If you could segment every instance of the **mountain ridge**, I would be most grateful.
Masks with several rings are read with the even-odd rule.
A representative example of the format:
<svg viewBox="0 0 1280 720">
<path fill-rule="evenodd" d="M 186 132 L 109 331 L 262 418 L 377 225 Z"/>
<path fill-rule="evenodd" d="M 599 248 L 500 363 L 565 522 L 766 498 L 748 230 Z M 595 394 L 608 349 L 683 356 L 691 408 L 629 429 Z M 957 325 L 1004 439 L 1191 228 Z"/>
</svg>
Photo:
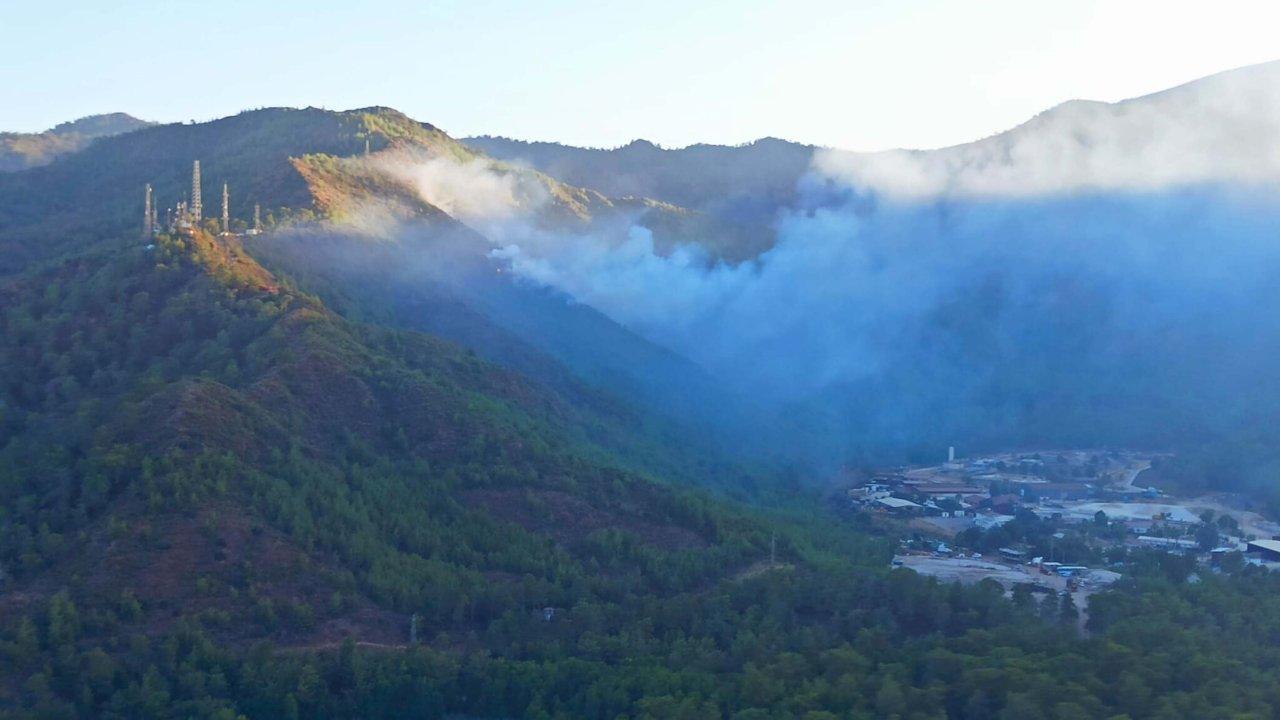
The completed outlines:
<svg viewBox="0 0 1280 720">
<path fill-rule="evenodd" d="M 344 177 L 340 171 L 355 168 L 373 188 L 410 201 L 408 205 L 430 213 L 417 187 L 362 157 L 367 150 L 382 158 L 398 153 L 423 153 L 459 166 L 488 161 L 428 123 L 422 123 L 389 108 L 376 107 L 338 112 L 315 109 L 269 108 L 245 112 L 205 123 L 157 125 L 105 139 L 82 151 L 65 155 L 48 164 L 0 176 L 0 239 L 18 244 L 20 251 L 0 261 L 0 274 L 20 268 L 22 263 L 56 256 L 62 242 L 89 234 L 120 235 L 141 224 L 141 186 L 152 183 L 159 207 L 173 207 L 189 190 L 190 160 L 202 159 L 206 184 L 215 187 L 225 181 L 232 186 L 231 214 L 238 218 L 250 217 L 253 204 L 260 204 L 273 222 L 311 222 L 350 203 L 355 174 Z M 695 220 L 683 209 L 638 198 L 610 198 L 589 189 L 570 186 L 543 174 L 496 164 L 494 169 L 535 187 L 548 198 L 538 214 L 542 222 L 590 225 L 594 214 L 653 216 L 657 228 L 673 228 L 673 242 L 678 240 L 680 225 Z M 319 197 L 312 190 L 323 189 L 322 177 L 343 179 L 340 193 Z"/>
<path fill-rule="evenodd" d="M 48 130 L 36 133 L 0 132 L 0 173 L 18 171 L 47 164 L 62 156 L 80 151 L 98 138 L 114 136 L 150 126 L 155 123 L 135 118 L 125 113 L 116 112 L 83 117 L 76 120 L 63 122 Z"/>
<path fill-rule="evenodd" d="M 734 263 L 753 259 L 774 246 L 779 211 L 825 201 L 820 190 L 805 198 L 796 189 L 808 181 L 812 190 L 832 181 L 857 193 L 926 198 L 957 191 L 1030 193 L 1056 191 L 1045 180 L 1058 174 L 1077 174 L 1083 187 L 1118 187 L 1143 181 L 1137 170 L 1127 170 L 1126 158 L 1147 160 L 1156 168 L 1162 155 L 1169 166 L 1160 182 L 1200 182 L 1209 170 L 1178 161 L 1213 142 L 1229 165 L 1218 176 L 1267 179 L 1280 176 L 1280 160 L 1266 147 L 1245 146 L 1234 138 L 1253 130 L 1249 117 L 1274 117 L 1280 83 L 1280 60 L 1220 72 L 1159 91 L 1114 102 L 1076 99 L 1057 104 L 1008 129 L 964 143 L 933 149 L 895 149 L 867 152 L 820 147 L 767 138 L 735 146 L 698 144 L 668 150 L 641 139 L 613 149 L 582 148 L 551 142 L 531 142 L 487 135 L 462 140 L 489 155 L 609 192 L 642 194 L 702 212 L 734 228 L 735 239 L 709 244 L 716 256 Z M 1162 122 L 1172 115 L 1199 123 L 1199 135 L 1183 137 L 1169 131 Z M 1039 163 L 1021 175 L 1007 167 L 1022 157 Z M 1096 145 L 1111 153 L 1111 165 L 1098 156 Z M 1214 123 L 1233 123 L 1230 130 L 1216 131 Z M 1280 146 L 1280 131 L 1268 128 L 1277 141 L 1271 146 Z"/>
<path fill-rule="evenodd" d="M 598 314 L 501 273 L 501 264 L 486 256 L 494 246 L 462 220 L 428 201 L 412 172 L 432 162 L 465 178 L 480 173 L 516 183 L 537 200 L 529 219 L 538 228 L 575 233 L 590 232 L 595 224 L 648 223 L 671 244 L 697 219 L 678 207 L 634 198 L 615 198 L 560 182 L 544 174 L 511 168 L 478 155 L 434 127 L 387 108 L 336 112 L 269 108 L 201 124 L 158 126 L 117 138 L 44 167 L 0 177 L 0 243 L 8 242 L 8 251 L 0 259 L 0 275 L 91 247 L 118 246 L 119 238 L 134 236 L 141 223 L 142 184 L 151 182 L 158 206 L 172 206 L 189 188 L 190 159 L 201 158 L 207 199 L 223 181 L 231 186 L 231 217 L 242 226 L 258 203 L 269 235 L 249 244 L 286 262 L 285 273 L 316 280 L 318 293 L 340 288 L 350 298 L 390 288 L 417 299 L 413 315 L 395 301 L 383 307 L 400 307 L 402 327 L 437 332 L 456 341 L 472 342 L 486 358 L 548 379 L 565 375 L 561 363 L 592 387 L 627 387 L 623 394 L 670 418 L 687 410 L 699 418 L 707 409 L 730 407 L 700 369 Z M 453 277 L 432 266 L 427 253 L 448 243 L 459 246 Z M 398 243 L 397 234 L 440 237 L 437 243 Z M 340 281 L 345 270 L 359 268 L 362 281 Z M 468 290 L 463 277 L 488 291 Z M 323 278 L 312 273 L 326 261 Z M 535 307 L 538 323 L 528 322 Z"/>
</svg>

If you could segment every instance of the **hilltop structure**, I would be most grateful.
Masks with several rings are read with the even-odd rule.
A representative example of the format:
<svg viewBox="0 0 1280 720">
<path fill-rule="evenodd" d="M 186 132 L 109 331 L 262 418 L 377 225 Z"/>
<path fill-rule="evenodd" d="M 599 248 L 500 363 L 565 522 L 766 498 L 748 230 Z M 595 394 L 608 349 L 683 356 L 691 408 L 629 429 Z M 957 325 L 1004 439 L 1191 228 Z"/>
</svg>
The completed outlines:
<svg viewBox="0 0 1280 720">
<path fill-rule="evenodd" d="M 201 183 L 199 160 L 194 160 L 193 165 L 191 187 L 191 200 L 190 204 L 185 200 L 178 202 L 176 207 L 172 213 L 167 210 L 167 227 L 169 232 L 187 233 L 198 227 L 202 214 Z"/>
<path fill-rule="evenodd" d="M 154 223 L 154 216 L 152 187 L 149 183 L 145 185 L 145 200 L 144 211 L 143 238 L 149 238 L 153 235 L 155 230 Z"/>
<path fill-rule="evenodd" d="M 246 233 L 247 235 L 254 236 L 261 234 L 260 205 L 255 203 L 254 208 L 253 225 Z"/>
<path fill-rule="evenodd" d="M 230 235 L 229 210 L 229 191 L 227 183 L 224 182 L 222 192 L 222 206 L 221 221 L 222 235 Z"/>
<path fill-rule="evenodd" d="M 194 160 L 193 165 L 191 199 L 190 218 L 194 225 L 198 225 L 202 219 L 202 206 L 201 185 L 200 164 L 200 160 Z"/>
<path fill-rule="evenodd" d="M 200 226 L 203 214 L 202 209 L 202 187 L 200 161 L 195 159 L 192 168 L 190 203 L 185 200 L 177 202 L 176 207 L 167 208 L 164 226 L 171 233 L 190 233 Z M 142 234 L 145 239 L 160 233 L 162 227 L 158 218 L 158 209 L 151 184 L 147 183 L 145 187 L 143 229 Z M 222 198 L 220 232 L 220 236 L 232 236 L 229 193 L 229 184 L 224 182 L 222 190 Z M 253 235 L 261 234 L 260 207 L 255 203 L 253 226 L 246 234 Z"/>
</svg>

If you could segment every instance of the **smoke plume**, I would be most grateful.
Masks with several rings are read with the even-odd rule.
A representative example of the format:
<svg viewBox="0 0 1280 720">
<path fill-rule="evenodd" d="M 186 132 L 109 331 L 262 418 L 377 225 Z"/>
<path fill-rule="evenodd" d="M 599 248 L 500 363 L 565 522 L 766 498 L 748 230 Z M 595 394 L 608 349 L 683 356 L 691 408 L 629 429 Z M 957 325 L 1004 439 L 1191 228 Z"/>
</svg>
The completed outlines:
<svg viewBox="0 0 1280 720">
<path fill-rule="evenodd" d="M 776 403 L 797 404 L 830 419 L 842 450 L 879 443 L 960 442 L 1160 443 L 1257 421 L 1280 410 L 1280 327 L 1269 319 L 1280 311 L 1280 194 L 1280 68 L 1266 65 L 1120 104 L 1069 102 L 1001 136 L 938 152 L 820 153 L 797 189 L 795 204 L 775 209 L 776 245 L 753 260 L 732 265 L 713 261 L 696 243 L 659 254 L 648 227 L 615 220 L 577 233 L 539 229 L 529 216 L 547 197 L 521 190 L 490 167 L 421 166 L 411 172 L 425 199 L 458 213 L 494 243 L 493 253 L 529 282 L 552 287 L 703 365 L 735 389 Z"/>
</svg>

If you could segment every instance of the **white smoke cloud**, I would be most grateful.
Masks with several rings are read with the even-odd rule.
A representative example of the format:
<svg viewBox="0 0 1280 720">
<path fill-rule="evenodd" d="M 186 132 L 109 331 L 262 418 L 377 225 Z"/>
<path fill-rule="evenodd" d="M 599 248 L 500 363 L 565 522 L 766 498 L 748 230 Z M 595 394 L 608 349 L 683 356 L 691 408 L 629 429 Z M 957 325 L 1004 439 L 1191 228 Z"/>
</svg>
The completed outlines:
<svg viewBox="0 0 1280 720">
<path fill-rule="evenodd" d="M 541 217 L 554 200 L 543 177 L 482 158 L 466 161 L 401 153 L 382 156 L 377 161 L 382 169 L 414 189 L 423 200 L 441 209 L 476 230 L 493 245 L 492 257 L 507 261 L 516 272 L 527 280 L 562 290 L 577 300 L 614 314 L 615 318 L 659 334 L 670 323 L 682 326 L 682 318 L 694 323 L 734 285 L 748 284 L 751 268 L 712 267 L 704 250 L 696 244 L 682 245 L 663 255 L 656 252 L 652 231 L 635 223 L 631 214 L 616 212 L 582 227 L 549 229 Z M 664 287 L 664 292 L 652 293 L 654 287 Z"/>
<path fill-rule="evenodd" d="M 376 160 L 381 167 L 416 191 L 422 199 L 466 223 L 488 227 L 521 220 L 535 212 L 549 200 L 549 195 L 544 185 L 485 158 L 460 161 L 450 157 L 429 157 L 400 153 L 381 156 Z"/>
<path fill-rule="evenodd" d="M 509 261 L 516 272 L 533 281 L 565 291 L 579 301 L 601 309 L 623 322 L 653 335 L 674 336 L 738 290 L 752 282 L 754 273 L 747 265 L 732 268 L 721 265 L 709 269 L 706 253 L 697 245 L 682 245 L 664 256 L 655 251 L 652 232 L 642 226 L 619 223 L 592 233 L 568 234 L 541 232 L 526 228 L 502 234 L 507 242 L 493 252 L 493 256 Z"/>
</svg>

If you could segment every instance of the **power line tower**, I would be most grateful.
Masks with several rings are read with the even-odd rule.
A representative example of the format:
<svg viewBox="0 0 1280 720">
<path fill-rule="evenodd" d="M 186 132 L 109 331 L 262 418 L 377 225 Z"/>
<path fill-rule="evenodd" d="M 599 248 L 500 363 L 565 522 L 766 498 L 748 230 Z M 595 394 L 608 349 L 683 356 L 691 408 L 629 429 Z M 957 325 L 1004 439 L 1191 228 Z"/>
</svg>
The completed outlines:
<svg viewBox="0 0 1280 720">
<path fill-rule="evenodd" d="M 222 225 L 222 231 L 225 235 L 230 233 L 229 224 L 229 192 L 227 183 L 224 183 L 222 191 L 222 215 L 221 219 Z"/>
<path fill-rule="evenodd" d="M 145 186 L 145 199 L 144 214 L 143 237 L 150 237 L 153 232 L 154 223 L 153 212 L 153 206 L 152 187 L 148 182 Z"/>
<path fill-rule="evenodd" d="M 201 178 L 200 169 L 200 160 L 195 160 L 193 164 L 190 212 L 193 225 L 198 225 L 202 218 Z"/>
</svg>

